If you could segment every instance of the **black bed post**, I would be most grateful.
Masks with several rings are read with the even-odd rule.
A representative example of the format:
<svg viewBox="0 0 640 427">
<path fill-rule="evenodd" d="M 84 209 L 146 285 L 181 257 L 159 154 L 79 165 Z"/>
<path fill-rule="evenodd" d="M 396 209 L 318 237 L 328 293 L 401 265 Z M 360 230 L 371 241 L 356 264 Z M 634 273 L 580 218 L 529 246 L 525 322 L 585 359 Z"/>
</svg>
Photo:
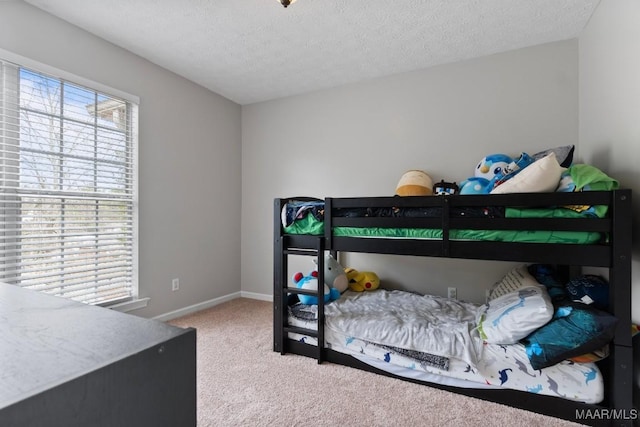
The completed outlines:
<svg viewBox="0 0 640 427">
<path fill-rule="evenodd" d="M 324 332 L 325 316 L 324 309 L 325 305 L 324 300 L 324 262 L 325 240 L 321 235 L 317 240 L 317 267 L 318 275 L 317 296 L 318 300 L 317 329 L 317 342 L 318 340 L 317 349 L 318 353 L 317 358 L 317 363 L 320 364 L 324 361 L 324 343 L 325 345 Z"/>
<path fill-rule="evenodd" d="M 335 252 L 333 248 L 334 247 L 333 243 L 332 228 L 333 227 L 332 220 L 332 198 L 325 198 L 324 215 L 324 232 L 325 244 L 326 248 Z"/>
<path fill-rule="evenodd" d="M 612 233 L 611 237 L 612 255 L 610 274 L 610 291 L 609 302 L 611 309 L 619 319 L 631 319 L 631 279 L 632 227 L 631 191 L 627 190 L 618 190 L 613 192 L 612 213 Z M 630 325 L 621 322 L 617 325 L 615 341 L 617 345 L 631 346 Z"/>
<path fill-rule="evenodd" d="M 324 230 L 325 246 L 325 250 L 328 250 L 331 255 L 336 261 L 340 262 L 338 258 L 338 250 L 333 249 L 332 228 L 332 217 L 331 213 L 332 209 L 332 198 L 325 198 Z"/>
<path fill-rule="evenodd" d="M 609 281 L 610 285 L 610 307 L 612 312 L 620 321 L 617 326 L 610 359 L 607 364 L 609 369 L 608 389 L 605 395 L 609 397 L 609 407 L 629 412 L 633 407 L 633 355 L 630 325 L 627 321 L 631 318 L 631 289 L 632 217 L 631 190 L 617 190 L 613 192 L 612 211 L 612 233 L 611 238 L 612 256 Z"/>
<path fill-rule="evenodd" d="M 286 255 L 284 255 L 284 246 L 280 216 L 282 206 L 282 200 L 277 197 L 274 201 L 274 246 L 273 250 L 274 264 L 273 300 L 274 300 L 273 312 L 274 330 L 274 343 L 273 350 L 284 354 L 284 336 L 282 328 L 278 325 L 283 325 L 284 319 L 283 320 L 284 305 L 287 302 L 283 300 L 283 287 L 284 275 L 286 271 Z"/>
</svg>

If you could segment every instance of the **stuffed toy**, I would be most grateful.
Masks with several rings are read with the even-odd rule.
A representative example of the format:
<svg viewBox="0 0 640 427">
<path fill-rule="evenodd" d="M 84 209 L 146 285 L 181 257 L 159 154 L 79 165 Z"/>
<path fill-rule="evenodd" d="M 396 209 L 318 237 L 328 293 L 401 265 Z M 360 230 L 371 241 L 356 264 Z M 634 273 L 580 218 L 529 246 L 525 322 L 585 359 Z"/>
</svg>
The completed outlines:
<svg viewBox="0 0 640 427">
<path fill-rule="evenodd" d="M 503 154 L 490 154 L 492 155 L 485 156 L 477 165 L 475 169 L 474 176 L 484 178 L 490 181 L 492 181 L 497 175 L 502 176 L 504 169 L 514 161 L 510 156 Z"/>
<path fill-rule="evenodd" d="M 508 180 L 512 178 L 525 168 L 534 162 L 534 158 L 530 156 L 526 153 L 522 152 L 519 158 L 513 161 L 508 165 L 500 172 L 496 174 L 494 181 L 493 188 L 497 187 Z"/>
<path fill-rule="evenodd" d="M 497 180 L 503 177 L 508 166 L 513 163 L 513 159 L 509 156 L 504 154 L 491 154 L 483 158 L 477 165 L 474 172 L 474 176 L 464 181 L 460 185 L 459 194 L 489 194 Z"/>
<path fill-rule="evenodd" d="M 292 278 L 296 288 L 316 291 L 318 288 L 318 271 L 312 271 L 309 275 L 305 276 L 300 272 L 295 273 Z M 326 303 L 338 299 L 340 296 L 340 292 L 334 288 L 330 288 L 326 285 L 324 285 L 324 302 Z M 318 300 L 316 296 L 299 294 L 298 298 L 302 304 L 309 305 L 318 305 Z"/>
<path fill-rule="evenodd" d="M 325 284 L 331 288 L 335 288 L 341 293 L 345 292 L 348 288 L 349 282 L 343 266 L 329 253 L 325 256 L 324 263 L 324 278 Z M 317 262 L 314 258 L 314 262 L 317 266 Z"/>
<path fill-rule="evenodd" d="M 455 181 L 452 183 L 441 180 L 440 183 L 433 184 L 433 195 L 449 195 L 456 194 L 459 190 L 459 188 Z"/>
<path fill-rule="evenodd" d="M 425 172 L 421 170 L 409 170 L 403 174 L 398 183 L 395 194 L 399 196 L 427 196 L 432 195 L 433 182 L 430 176 Z"/>
<path fill-rule="evenodd" d="M 491 183 L 488 179 L 480 177 L 471 177 L 461 182 L 459 192 L 460 195 L 479 194 L 489 194 L 491 187 L 490 188 Z"/>
<path fill-rule="evenodd" d="M 360 272 L 352 268 L 346 268 L 345 272 L 349 281 L 349 287 L 352 291 L 361 292 L 366 291 L 370 291 L 374 290 L 378 288 L 380 284 L 380 280 L 376 273 L 372 272 Z"/>
</svg>

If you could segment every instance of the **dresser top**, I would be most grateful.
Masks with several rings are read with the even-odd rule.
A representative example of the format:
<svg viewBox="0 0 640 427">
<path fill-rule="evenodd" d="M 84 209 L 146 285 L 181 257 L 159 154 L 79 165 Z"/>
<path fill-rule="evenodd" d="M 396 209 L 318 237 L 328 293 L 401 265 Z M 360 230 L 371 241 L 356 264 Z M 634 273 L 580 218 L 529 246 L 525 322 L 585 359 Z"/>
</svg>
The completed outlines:
<svg viewBox="0 0 640 427">
<path fill-rule="evenodd" d="M 144 350 L 186 332 L 186 330 L 157 321 L 119 312 L 106 308 L 88 305 L 7 284 L 0 283 L 0 409 Z"/>
</svg>

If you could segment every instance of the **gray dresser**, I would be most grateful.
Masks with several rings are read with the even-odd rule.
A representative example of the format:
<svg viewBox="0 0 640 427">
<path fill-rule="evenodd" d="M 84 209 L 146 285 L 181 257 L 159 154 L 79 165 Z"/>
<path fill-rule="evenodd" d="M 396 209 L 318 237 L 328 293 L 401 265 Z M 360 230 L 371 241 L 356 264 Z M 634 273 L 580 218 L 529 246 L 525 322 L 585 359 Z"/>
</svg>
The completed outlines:
<svg viewBox="0 0 640 427">
<path fill-rule="evenodd" d="M 61 427 L 192 426 L 196 426 L 196 330 L 189 328 L 185 329 L 99 307 L 91 306 L 0 283 L 0 427 Z"/>
</svg>

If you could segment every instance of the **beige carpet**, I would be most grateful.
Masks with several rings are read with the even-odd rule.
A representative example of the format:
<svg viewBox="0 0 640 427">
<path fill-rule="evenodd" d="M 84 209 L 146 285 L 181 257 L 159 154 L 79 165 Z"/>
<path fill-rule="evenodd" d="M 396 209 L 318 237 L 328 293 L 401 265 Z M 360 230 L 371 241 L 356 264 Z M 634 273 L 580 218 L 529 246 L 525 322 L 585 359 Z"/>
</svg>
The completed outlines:
<svg viewBox="0 0 640 427">
<path fill-rule="evenodd" d="M 314 359 L 293 355 L 282 356 L 272 351 L 272 303 L 241 298 L 171 321 L 174 325 L 197 328 L 198 426 L 330 426 L 334 427 L 361 426 L 542 426 L 549 427 L 578 425 L 573 423 L 476 399 L 351 368 L 328 363 L 318 364 Z"/>
</svg>

